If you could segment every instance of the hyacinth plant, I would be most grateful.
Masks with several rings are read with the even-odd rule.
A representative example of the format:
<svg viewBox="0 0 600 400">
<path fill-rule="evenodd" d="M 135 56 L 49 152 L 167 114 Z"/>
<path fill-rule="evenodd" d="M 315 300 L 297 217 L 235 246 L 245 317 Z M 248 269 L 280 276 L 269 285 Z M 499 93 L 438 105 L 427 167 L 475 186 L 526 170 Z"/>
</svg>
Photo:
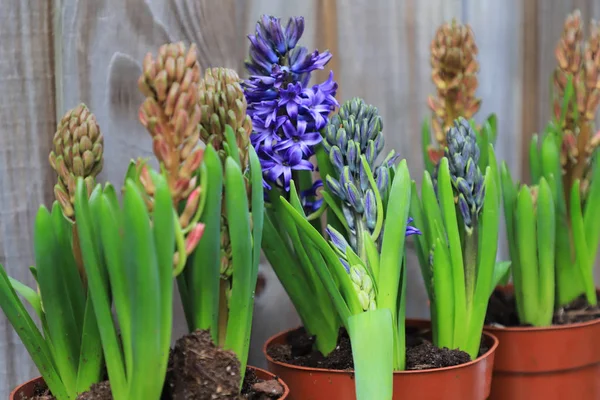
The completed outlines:
<svg viewBox="0 0 600 400">
<path fill-rule="evenodd" d="M 312 71 L 324 68 L 332 55 L 327 51 L 309 53 L 307 49 L 298 44 L 304 29 L 304 17 L 291 17 L 284 27 L 279 18 L 263 15 L 257 23 L 255 33 L 248 36 L 250 41 L 250 56 L 245 65 L 251 77 L 243 83 L 253 130 L 250 139 L 257 151 L 263 171 L 266 205 L 264 228 L 263 249 L 266 256 L 289 296 L 308 332 L 316 337 L 316 348 L 326 355 L 335 348 L 340 324 L 333 304 L 315 270 L 311 267 L 306 254 L 289 245 L 299 237 L 292 232 L 281 229 L 287 216 L 281 204 L 280 197 L 293 202 L 290 182 L 294 181 L 299 201 L 310 222 L 319 232 L 323 233 L 321 218 L 325 205 L 317 195 L 323 185 L 321 180 L 313 181 L 314 158 L 328 158 L 322 147 L 322 132 L 328 121 L 328 116 L 338 104 L 335 98 L 337 85 L 331 72 L 327 81 L 313 86 L 308 86 Z M 327 215 L 333 221 L 338 217 L 334 215 Z M 339 222 L 331 223 L 339 227 Z"/>
<path fill-rule="evenodd" d="M 49 158 L 50 165 L 57 174 L 57 182 L 54 188 L 55 200 L 51 211 L 42 206 L 38 212 L 34 229 L 34 250 L 36 265 L 29 268 L 38 285 L 37 291 L 7 275 L 6 271 L 0 267 L 0 306 L 22 341 L 52 392 L 59 399 L 74 399 L 77 394 L 87 390 L 102 379 L 103 359 L 102 346 L 91 298 L 87 289 L 87 276 L 82 259 L 75 213 L 75 202 L 78 178 L 84 183 L 85 193 L 88 197 L 96 185 L 95 180 L 103 165 L 103 137 L 94 116 L 83 103 L 67 112 L 58 124 Z M 29 303 L 40 323 L 41 332 L 37 327 L 21 301 L 19 295 Z M 73 310 L 67 314 L 63 310 Z"/>
<path fill-rule="evenodd" d="M 143 73 L 139 80 L 139 86 L 146 99 L 140 110 L 140 119 L 153 138 L 154 154 L 163 166 L 170 185 L 173 189 L 173 201 L 179 211 L 179 223 L 188 239 L 184 246 L 187 262 L 183 271 L 176 279 L 190 332 L 200 329 L 209 330 L 216 345 L 235 352 L 241 364 L 242 383 L 248 356 L 255 289 L 258 273 L 264 209 L 261 164 L 250 142 L 252 123 L 246 113 L 247 106 L 240 79 L 235 71 L 224 68 L 208 68 L 202 78 L 194 44 L 187 50 L 182 43 L 163 45 L 155 59 L 150 53 L 145 57 Z M 149 206 L 154 190 L 146 177 L 147 165 L 145 161 L 139 160 L 131 165 L 130 172 L 144 188 Z M 204 239 L 194 248 L 193 238 L 202 232 Z M 205 149 L 197 147 L 201 141 Z"/>
<path fill-rule="evenodd" d="M 175 214 L 167 179 L 147 169 L 147 178 L 154 188 L 152 212 L 145 207 L 145 195 L 132 180 L 126 180 L 122 206 L 118 202 L 116 189 L 108 183 L 103 187 L 94 181 L 102 162 L 102 137 L 94 117 L 83 104 L 67 113 L 59 124 L 50 159 L 51 166 L 58 172 L 59 181 L 55 189 L 56 199 L 50 211 L 42 205 L 37 213 L 34 230 L 34 249 L 36 266 L 30 268 L 38 282 L 39 292 L 8 277 L 4 269 L 0 267 L 0 306 L 20 337 L 54 397 L 60 400 L 75 398 L 108 375 L 113 399 L 145 398 L 160 399 L 165 378 L 171 338 L 173 286 L 176 232 L 181 230 Z M 41 324 L 40 331 L 19 297 L 23 297 L 32 307 Z"/>
<path fill-rule="evenodd" d="M 414 180 L 412 187 L 411 213 L 416 225 L 424 232 L 415 239 L 422 273 L 429 298 L 434 344 L 439 347 L 464 350 L 475 360 L 478 355 L 484 320 L 490 295 L 498 282 L 507 273 L 509 262 L 496 263 L 499 219 L 499 199 L 497 179 L 498 175 L 493 147 L 490 143 L 487 151 L 491 158 L 483 174 L 479 168 L 480 150 L 478 146 L 475 131 L 466 119 L 458 118 L 447 132 L 445 154 L 439 163 L 435 181 L 429 173 L 425 171 L 419 200 Z"/>
<path fill-rule="evenodd" d="M 476 57 L 478 52 L 473 31 L 468 24 L 462 25 L 454 19 L 450 22 L 446 22 L 438 28 L 430 47 L 431 53 L 432 79 L 437 93 L 428 97 L 428 106 L 432 113 L 431 118 L 431 125 L 426 118 L 422 127 L 422 139 L 423 157 L 427 171 L 433 176 L 436 170 L 436 166 L 444 155 L 444 150 L 447 145 L 446 134 L 458 117 L 467 118 L 477 131 L 477 141 L 480 149 L 488 149 L 488 143 L 495 143 L 497 132 L 497 122 L 495 114 L 490 114 L 481 127 L 476 127 L 473 118 L 480 108 L 482 100 L 476 96 L 478 81 L 479 64 Z M 479 167 L 484 170 L 488 164 L 488 153 L 484 150 L 480 155 Z"/>
<path fill-rule="evenodd" d="M 326 183 L 322 196 L 328 212 L 337 216 L 341 229 L 328 224 L 325 236 L 312 225 L 306 215 L 293 180 L 290 186 L 290 200 L 280 196 L 280 205 L 283 211 L 282 228 L 291 234 L 292 241 L 281 245 L 292 247 L 303 265 L 315 271 L 333 302 L 339 321 L 348 332 L 351 340 L 356 377 L 357 399 L 392 399 L 392 370 L 403 370 L 405 366 L 405 303 L 406 269 L 404 261 L 404 237 L 418 232 L 415 227 L 408 226 L 411 183 L 406 161 L 402 161 L 397 167 L 394 163 L 397 157 L 392 150 L 382 161 L 379 157 L 384 147 L 381 118 L 377 109 L 357 97 L 343 104 L 327 126 L 321 146 L 327 156 L 319 160 L 319 172 Z"/>
<path fill-rule="evenodd" d="M 534 135 L 530 148 L 530 166 L 532 183 L 537 183 L 546 180 L 550 187 L 554 201 L 555 225 L 554 261 L 555 271 L 556 298 L 554 304 L 556 308 L 564 306 L 583 294 L 590 305 L 597 305 L 597 300 L 593 272 L 600 235 L 600 165 L 597 148 L 600 143 L 600 132 L 595 132 L 594 121 L 600 102 L 600 25 L 592 20 L 587 41 L 583 36 L 583 25 L 580 12 L 576 11 L 566 18 L 563 33 L 555 52 L 558 63 L 553 76 L 553 118 L 541 137 Z"/>
</svg>

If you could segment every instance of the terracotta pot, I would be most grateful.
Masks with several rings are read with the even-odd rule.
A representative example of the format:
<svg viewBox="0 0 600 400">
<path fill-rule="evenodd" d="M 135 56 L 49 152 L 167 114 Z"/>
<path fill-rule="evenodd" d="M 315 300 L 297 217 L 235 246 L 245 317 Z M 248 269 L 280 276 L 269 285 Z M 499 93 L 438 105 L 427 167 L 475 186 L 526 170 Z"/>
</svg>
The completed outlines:
<svg viewBox="0 0 600 400">
<path fill-rule="evenodd" d="M 20 400 L 23 398 L 28 398 L 33 396 L 36 387 L 40 386 L 45 387 L 45 383 L 41 377 L 37 377 L 15 388 L 11 393 L 8 400 Z M 289 400 L 289 396 L 290 390 L 284 381 L 270 372 L 253 366 L 249 366 L 247 367 L 253 369 L 256 375 L 259 379 L 266 380 L 276 379 L 284 387 L 284 394 L 278 400 Z"/>
<path fill-rule="evenodd" d="M 282 385 L 284 389 L 284 394 L 278 400 L 290 399 L 290 390 L 288 386 L 281 378 L 270 372 L 260 368 L 251 366 L 247 367 L 253 369 L 257 377 L 262 380 L 266 380 L 277 379 L 278 383 Z"/>
<path fill-rule="evenodd" d="M 489 396 L 490 390 L 495 351 L 499 341 L 492 334 L 484 334 L 484 340 L 489 349 L 484 355 L 473 361 L 459 366 L 418 371 L 400 371 L 394 373 L 394 386 L 393 399 L 430 400 L 484 400 Z M 290 388 L 289 400 L 350 400 L 356 398 L 354 376 L 352 371 L 301 367 L 276 361 L 268 355 L 267 350 L 272 345 L 286 343 L 287 334 L 294 330 L 288 330 L 272 337 L 265 344 L 263 348 L 267 361 L 269 370 L 284 380 Z M 406 325 L 423 329 L 430 328 L 430 322 L 422 320 L 407 320 Z"/>
<path fill-rule="evenodd" d="M 32 397 L 35 393 L 36 387 L 46 387 L 45 383 L 42 377 L 37 377 L 26 382 L 18 386 L 11 392 L 9 396 L 9 400 L 20 400 L 23 398 L 28 398 Z"/>
<path fill-rule="evenodd" d="M 526 327 L 502 328 L 485 326 L 485 331 L 497 336 L 499 342 L 494 365 L 491 400 L 524 400 L 536 399 L 553 400 L 576 399 L 600 399 L 600 347 L 597 342 L 600 337 L 600 320 L 567 325 L 560 325 L 540 328 Z M 512 291 L 511 286 L 502 289 Z"/>
</svg>

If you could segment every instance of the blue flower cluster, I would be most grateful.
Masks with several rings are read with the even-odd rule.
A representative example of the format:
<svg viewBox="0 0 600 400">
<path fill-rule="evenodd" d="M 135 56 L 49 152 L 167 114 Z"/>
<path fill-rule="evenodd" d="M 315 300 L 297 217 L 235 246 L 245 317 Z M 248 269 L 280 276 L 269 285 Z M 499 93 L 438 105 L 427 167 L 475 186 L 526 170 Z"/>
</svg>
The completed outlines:
<svg viewBox="0 0 600 400">
<path fill-rule="evenodd" d="M 314 168 L 309 159 L 314 153 L 314 147 L 321 142 L 322 138 L 319 131 L 327 125 L 329 113 L 339 104 L 334 97 L 338 86 L 331 71 L 328 79 L 322 83 L 307 88 L 311 72 L 318 69 L 323 69 L 332 56 L 329 52 L 320 53 L 316 51 L 309 53 L 305 47 L 296 46 L 304 30 L 304 17 L 291 17 L 284 29 L 279 18 L 265 15 L 257 22 L 255 35 L 248 35 L 250 42 L 250 56 L 245 65 L 251 76 L 244 84 L 244 90 L 248 105 L 247 113 L 251 117 L 254 131 L 250 139 L 259 156 L 263 170 L 265 188 L 270 189 L 274 184 L 288 192 L 293 171 L 307 170 L 311 172 Z M 313 191 L 323 183 L 316 181 Z M 319 204 L 311 203 L 310 206 L 315 207 Z"/>
</svg>

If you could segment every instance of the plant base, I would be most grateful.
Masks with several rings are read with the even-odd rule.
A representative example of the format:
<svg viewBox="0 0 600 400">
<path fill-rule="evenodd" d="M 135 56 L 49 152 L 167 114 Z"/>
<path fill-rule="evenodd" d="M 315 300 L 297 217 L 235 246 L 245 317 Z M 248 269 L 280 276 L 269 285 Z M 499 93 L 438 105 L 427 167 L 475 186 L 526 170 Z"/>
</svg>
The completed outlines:
<svg viewBox="0 0 600 400">
<path fill-rule="evenodd" d="M 600 335 L 600 318 L 585 322 L 557 325 L 546 327 L 504 327 L 486 326 L 485 331 L 491 333 L 499 339 L 499 345 L 496 354 L 490 400 L 521 400 L 538 399 L 552 400 L 575 399 L 600 399 L 600 347 L 597 342 Z M 512 293 L 512 285 L 497 289 L 508 294 Z"/>
<path fill-rule="evenodd" d="M 463 364 L 450 367 L 411 371 L 403 371 L 394 373 L 394 388 L 393 399 L 430 400 L 483 400 L 487 398 L 490 392 L 494 354 L 498 343 L 496 337 L 487 333 L 484 337 L 484 343 L 489 349 L 485 354 L 473 361 Z M 290 388 L 290 400 L 348 400 L 356 398 L 353 370 L 333 370 L 329 369 L 301 367 L 277 361 L 270 356 L 267 351 L 270 347 L 279 344 L 285 344 L 287 336 L 292 330 L 275 335 L 266 342 L 263 350 L 267 359 L 269 370 L 284 380 Z M 415 327 L 421 329 L 427 329 L 431 326 L 429 321 L 417 320 L 407 320 L 406 327 Z"/>
</svg>

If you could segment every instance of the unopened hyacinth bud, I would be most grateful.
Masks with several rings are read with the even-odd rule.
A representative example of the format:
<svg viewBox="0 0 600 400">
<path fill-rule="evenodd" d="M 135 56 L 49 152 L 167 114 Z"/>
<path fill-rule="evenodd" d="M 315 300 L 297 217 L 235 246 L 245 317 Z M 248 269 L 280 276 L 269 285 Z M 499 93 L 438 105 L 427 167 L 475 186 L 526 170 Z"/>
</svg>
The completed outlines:
<svg viewBox="0 0 600 400">
<path fill-rule="evenodd" d="M 153 152 L 165 171 L 174 204 L 177 208 L 183 207 L 179 221 L 185 233 L 185 251 L 187 256 L 195 249 L 203 231 L 203 225 L 198 223 L 197 212 L 200 202 L 199 196 L 203 195 L 198 189 L 196 173 L 203 160 L 203 150 L 199 147 L 201 112 L 198 87 L 200 79 L 200 68 L 197 60 L 196 47 L 193 43 L 188 50 L 183 43 L 173 43 L 160 46 L 156 59 L 149 52 L 144 59 L 142 74 L 138 81 L 138 87 L 146 97 L 139 111 L 140 122 L 146 127 L 153 140 Z M 137 166 L 138 174 L 148 196 L 147 204 L 151 209 L 153 189 L 151 179 L 144 179 L 145 162 L 138 161 Z M 182 256 L 177 252 L 174 257 L 174 265 L 178 264 Z"/>
<path fill-rule="evenodd" d="M 338 113 L 331 118 L 330 122 L 326 127 L 324 147 L 329 154 L 329 158 L 340 179 L 328 175 L 326 179 L 327 186 L 332 193 L 342 201 L 342 209 L 352 233 L 350 240 L 355 251 L 359 240 L 356 236 L 357 232 L 367 230 L 372 233 L 375 228 L 376 215 L 375 190 L 383 197 L 387 194 L 389 179 L 388 168 L 392 166 L 396 158 L 393 150 L 381 163 L 375 163 L 384 145 L 384 140 L 382 132 L 382 120 L 376 107 L 367 104 L 361 99 L 355 98 L 342 105 Z M 365 157 L 370 170 L 370 175 L 377 184 L 375 188 L 370 186 L 368 174 L 361 161 L 361 156 Z"/>
<path fill-rule="evenodd" d="M 484 186 L 484 178 L 478 166 L 480 151 L 476 139 L 475 133 L 468 121 L 461 117 L 454 121 L 454 126 L 449 129 L 447 135 L 447 146 L 445 150 L 445 155 L 448 160 L 449 170 L 455 197 L 457 204 L 467 229 L 472 229 L 482 208 L 485 189 Z"/>
<path fill-rule="evenodd" d="M 242 170 L 246 170 L 248 163 L 248 149 L 252 127 L 251 119 L 247 114 L 247 103 L 241 85 L 241 80 L 235 70 L 224 68 L 210 68 L 205 71 L 204 77 L 199 84 L 199 101 L 202 115 L 200 133 L 202 141 L 207 144 L 211 144 L 216 149 L 223 161 L 227 156 L 223 145 L 226 141 L 225 134 L 225 126 L 229 125 L 234 131 L 242 165 Z"/>
<path fill-rule="evenodd" d="M 592 156 L 600 143 L 600 133 L 595 133 L 593 128 L 595 119 L 600 103 L 600 24 L 592 19 L 590 25 L 589 34 L 586 41 L 584 37 L 583 23 L 580 11 L 576 10 L 565 19 L 563 33 L 556 48 L 555 53 L 558 65 L 554 72 L 554 115 L 557 120 L 562 122 L 562 142 L 560 159 L 564 172 L 565 190 L 570 190 L 571 185 L 577 179 L 581 180 L 582 199 L 585 199 L 591 173 L 590 162 Z M 567 108 L 563 111 L 563 107 L 569 79 L 573 88 L 571 101 L 567 104 Z"/>
<path fill-rule="evenodd" d="M 78 177 L 84 178 L 89 194 L 96 184 L 96 176 L 101 172 L 103 165 L 103 138 L 95 117 L 83 103 L 66 113 L 59 123 L 53 139 L 53 148 L 49 156 L 49 162 L 58 175 L 58 181 L 54 188 L 55 196 L 61 207 L 65 216 L 72 219 L 74 215 L 74 204 L 76 181 Z"/>
<path fill-rule="evenodd" d="M 196 186 L 193 174 L 202 162 L 202 151 L 199 147 L 201 110 L 198 101 L 198 83 L 200 79 L 200 69 L 196 56 L 196 46 L 192 44 L 188 51 L 182 43 L 162 45 L 155 59 L 149 52 L 143 61 L 143 73 L 138 82 L 138 86 L 146 98 L 140 109 L 139 116 L 141 123 L 147 128 L 153 139 L 153 150 L 156 157 L 164 166 L 167 171 L 167 177 L 175 205 L 186 198 Z"/>
<path fill-rule="evenodd" d="M 478 84 L 477 74 L 479 67 L 476 57 L 478 51 L 475 41 L 473 32 L 469 25 L 459 24 L 455 19 L 451 23 L 446 23 L 439 27 L 431 44 L 431 55 L 432 79 L 437 91 L 437 96 L 430 96 L 427 103 L 433 114 L 432 121 L 432 126 L 438 145 L 438 149 L 430 149 L 430 157 L 440 158 L 446 143 L 446 133 L 456 118 L 460 116 L 470 119 L 480 109 L 481 101 L 475 94 Z"/>
<path fill-rule="evenodd" d="M 346 253 L 349 246 L 350 246 L 342 234 L 329 225 L 326 230 L 329 236 L 331 244 L 337 251 L 341 261 L 349 275 L 361 305 L 364 311 L 376 309 L 375 291 L 372 280 L 364 266 L 360 264 L 349 265 Z"/>
<path fill-rule="evenodd" d="M 371 310 L 375 310 L 376 308 L 375 292 L 372 281 L 364 266 L 357 264 L 351 266 L 349 274 L 351 278 L 354 288 L 358 296 L 359 301 L 364 311 Z"/>
<path fill-rule="evenodd" d="M 252 129 L 251 119 L 247 114 L 247 102 L 241 85 L 241 81 L 236 71 L 225 68 L 210 68 L 205 71 L 204 78 L 200 81 L 198 101 L 201 106 L 202 119 L 200 125 L 200 136 L 202 141 L 207 144 L 211 144 L 217 151 L 222 161 L 225 161 L 229 153 L 227 149 L 226 130 L 227 124 L 231 127 L 235 135 L 236 145 L 240 158 L 242 171 L 246 171 L 248 167 L 250 136 Z M 220 272 L 223 277 L 228 278 L 232 275 L 232 255 L 229 237 L 229 224 L 224 214 L 221 219 L 221 261 Z M 250 196 L 250 182 L 246 179 L 247 192 Z M 225 205 L 225 199 L 221 203 Z"/>
</svg>

